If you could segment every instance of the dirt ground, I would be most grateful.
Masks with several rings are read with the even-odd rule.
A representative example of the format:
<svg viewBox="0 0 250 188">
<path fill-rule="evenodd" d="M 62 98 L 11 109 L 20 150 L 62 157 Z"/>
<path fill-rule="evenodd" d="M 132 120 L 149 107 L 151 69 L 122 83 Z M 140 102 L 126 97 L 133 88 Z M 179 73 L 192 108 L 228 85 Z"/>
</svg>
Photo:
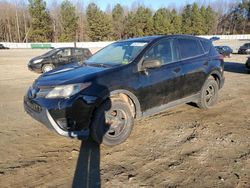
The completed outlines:
<svg viewBox="0 0 250 188">
<path fill-rule="evenodd" d="M 132 134 L 126 142 L 118 146 L 112 147 L 99 146 L 90 141 L 82 142 L 62 137 L 53 133 L 24 113 L 22 102 L 23 97 L 26 91 L 38 74 L 29 71 L 26 66 L 29 59 L 44 52 L 44 50 L 16 50 L 0 50 L 0 187 L 123 187 L 223 187 L 227 188 L 234 187 L 250 187 L 250 75 L 246 73 L 244 63 L 247 57 L 243 55 L 234 55 L 230 58 L 225 59 L 225 72 L 226 82 L 219 94 L 219 102 L 211 109 L 205 111 L 190 105 L 182 105 L 145 119 L 136 122 Z"/>
</svg>

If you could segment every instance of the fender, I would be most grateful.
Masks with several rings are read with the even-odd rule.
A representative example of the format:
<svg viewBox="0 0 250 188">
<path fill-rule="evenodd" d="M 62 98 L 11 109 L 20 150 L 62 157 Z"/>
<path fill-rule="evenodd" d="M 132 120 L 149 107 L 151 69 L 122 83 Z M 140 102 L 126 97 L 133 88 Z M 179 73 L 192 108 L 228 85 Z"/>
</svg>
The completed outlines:
<svg viewBox="0 0 250 188">
<path fill-rule="evenodd" d="M 142 116 L 141 108 L 140 105 L 139 101 L 135 95 L 131 92 L 125 89 L 119 89 L 111 91 L 109 95 L 107 97 L 107 95 L 103 97 L 102 96 L 102 101 L 106 100 L 109 97 L 116 94 L 124 94 L 126 95 L 131 99 L 135 106 L 136 118 L 136 119 L 140 119 Z"/>
<path fill-rule="evenodd" d="M 224 79 L 221 72 L 220 71 L 220 70 L 215 69 L 213 70 L 207 75 L 206 79 L 206 81 L 208 77 L 212 75 L 216 75 L 217 79 L 218 77 L 219 83 L 219 88 L 222 88 L 224 81 Z"/>
</svg>

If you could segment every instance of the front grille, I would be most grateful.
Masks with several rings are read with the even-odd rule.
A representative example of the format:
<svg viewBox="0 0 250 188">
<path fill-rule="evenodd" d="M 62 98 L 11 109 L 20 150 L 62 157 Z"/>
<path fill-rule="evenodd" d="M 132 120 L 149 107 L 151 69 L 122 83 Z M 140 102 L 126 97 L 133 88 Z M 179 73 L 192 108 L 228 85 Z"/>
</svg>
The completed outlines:
<svg viewBox="0 0 250 188">
<path fill-rule="evenodd" d="M 37 104 L 36 103 L 32 101 L 27 98 L 25 100 L 26 105 L 34 111 L 37 112 L 41 112 L 42 111 L 42 107 Z"/>
</svg>

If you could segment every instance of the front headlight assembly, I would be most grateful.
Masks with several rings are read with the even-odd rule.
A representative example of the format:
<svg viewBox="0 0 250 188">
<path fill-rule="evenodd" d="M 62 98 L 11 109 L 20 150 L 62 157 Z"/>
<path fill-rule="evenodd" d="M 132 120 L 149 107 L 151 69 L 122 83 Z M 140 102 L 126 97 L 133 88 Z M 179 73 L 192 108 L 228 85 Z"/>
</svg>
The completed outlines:
<svg viewBox="0 0 250 188">
<path fill-rule="evenodd" d="M 85 83 L 80 83 L 67 85 L 63 85 L 52 87 L 41 87 L 38 93 L 37 92 L 37 97 L 50 98 L 50 99 L 55 98 L 68 98 L 78 93 L 82 90 L 90 86 L 92 84 L 89 82 Z"/>
<path fill-rule="evenodd" d="M 34 64 L 39 63 L 43 61 L 43 59 L 38 59 L 33 61 Z"/>
</svg>

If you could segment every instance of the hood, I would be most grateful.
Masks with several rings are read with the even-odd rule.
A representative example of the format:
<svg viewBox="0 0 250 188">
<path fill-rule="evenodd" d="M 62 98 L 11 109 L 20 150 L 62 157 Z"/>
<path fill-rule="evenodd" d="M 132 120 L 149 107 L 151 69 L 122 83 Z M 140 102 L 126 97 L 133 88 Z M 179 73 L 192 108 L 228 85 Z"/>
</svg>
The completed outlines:
<svg viewBox="0 0 250 188">
<path fill-rule="evenodd" d="M 85 65 L 82 66 L 73 64 L 71 66 L 55 69 L 46 73 L 42 74 L 35 82 L 34 84 L 37 86 L 47 86 L 60 85 L 76 83 L 82 83 L 89 80 L 95 76 L 99 73 L 109 69 L 109 68 L 89 66 Z"/>
<path fill-rule="evenodd" d="M 30 62 L 32 62 L 39 59 L 43 59 L 49 57 L 46 55 L 39 55 L 41 56 L 37 56 L 31 59 Z"/>
</svg>

